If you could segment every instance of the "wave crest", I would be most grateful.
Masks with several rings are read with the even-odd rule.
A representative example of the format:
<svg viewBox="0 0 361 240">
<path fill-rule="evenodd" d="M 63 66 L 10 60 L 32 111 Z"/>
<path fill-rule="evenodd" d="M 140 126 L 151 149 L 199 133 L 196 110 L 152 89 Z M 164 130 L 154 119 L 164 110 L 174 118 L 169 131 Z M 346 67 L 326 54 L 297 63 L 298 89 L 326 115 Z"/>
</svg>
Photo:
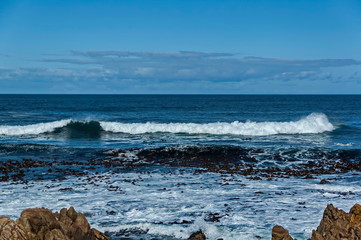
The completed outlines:
<svg viewBox="0 0 361 240">
<path fill-rule="evenodd" d="M 19 125 L 15 126 L 10 126 L 6 125 L 4 126 L 0 126 L 0 135 L 14 136 L 27 135 L 38 135 L 40 134 L 54 131 L 56 128 L 60 128 L 65 126 L 71 122 L 73 120 L 59 120 L 61 121 L 57 121 L 45 123 L 41 123 L 28 125 L 20 126 Z"/>
<path fill-rule="evenodd" d="M 34 124 L 22 126 L 0 126 L 0 135 L 12 136 L 27 135 L 37 135 L 45 133 L 58 133 L 71 130 L 73 134 L 74 131 L 87 133 L 91 131 L 94 136 L 94 132 L 100 134 L 101 131 L 113 132 L 114 133 L 139 134 L 162 132 L 175 133 L 200 134 L 227 135 L 225 134 L 236 135 L 261 136 L 281 134 L 315 134 L 334 130 L 335 128 L 329 121 L 326 115 L 321 113 L 313 113 L 297 121 L 281 122 L 252 122 L 254 121 L 241 122 L 237 121 L 229 123 L 225 122 L 205 123 L 153 123 L 149 122 L 145 123 L 127 123 L 98 121 L 90 121 L 62 120 L 53 122 Z"/>
<path fill-rule="evenodd" d="M 329 121 L 326 115 L 321 113 L 313 113 L 297 121 L 283 122 L 254 122 L 250 121 L 244 122 L 235 121 L 230 123 L 222 122 L 199 124 L 195 123 L 149 123 L 151 122 L 143 123 L 132 123 L 100 122 L 101 127 L 106 131 L 113 132 L 135 134 L 139 134 L 161 132 L 177 133 L 200 134 L 210 134 L 219 135 L 224 134 L 239 135 L 260 136 L 280 134 L 296 134 L 319 133 L 327 131 L 331 131 L 335 129 L 333 125 Z"/>
</svg>

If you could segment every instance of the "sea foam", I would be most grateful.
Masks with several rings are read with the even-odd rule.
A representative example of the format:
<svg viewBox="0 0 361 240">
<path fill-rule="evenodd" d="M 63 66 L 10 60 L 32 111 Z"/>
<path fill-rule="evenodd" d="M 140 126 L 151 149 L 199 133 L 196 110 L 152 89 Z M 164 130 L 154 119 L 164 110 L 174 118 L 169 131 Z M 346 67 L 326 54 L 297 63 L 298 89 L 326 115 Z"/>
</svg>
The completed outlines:
<svg viewBox="0 0 361 240">
<path fill-rule="evenodd" d="M 139 134 L 161 132 L 177 133 L 200 134 L 212 134 L 219 135 L 224 134 L 257 136 L 281 134 L 296 134 L 319 133 L 336 129 L 329 121 L 326 115 L 321 113 L 313 113 L 297 121 L 281 122 L 254 122 L 250 121 L 244 122 L 235 121 L 230 123 L 224 122 L 206 123 L 202 124 L 194 123 L 153 123 L 149 122 L 145 123 L 128 123 L 106 122 L 100 122 L 101 126 L 105 131 L 134 134 Z"/>
<path fill-rule="evenodd" d="M 326 115 L 321 113 L 313 113 L 297 121 L 281 122 L 255 122 L 251 121 L 241 122 L 237 121 L 231 122 L 197 123 L 155 123 L 151 122 L 143 123 L 127 123 L 99 121 L 101 130 L 116 133 L 139 134 L 163 132 L 168 133 L 206 134 L 223 135 L 238 135 L 261 136 L 280 134 L 315 134 L 334 130 L 335 128 L 329 121 Z M 35 124 L 20 126 L 7 126 L 9 125 L 0 126 L 0 135 L 14 136 L 25 135 L 35 135 L 52 132 L 56 129 L 67 127 L 70 124 L 76 122 L 81 122 L 86 123 L 91 121 L 84 121 L 70 120 L 71 119 L 52 122 Z"/>
<path fill-rule="evenodd" d="M 56 128 L 60 128 L 65 126 L 71 122 L 73 120 L 61 120 L 59 121 L 50 122 L 46 123 L 42 123 L 27 125 L 21 126 L 17 125 L 13 126 L 6 125 L 0 126 L 0 135 L 14 136 L 25 135 L 36 135 L 40 134 L 54 131 Z"/>
</svg>

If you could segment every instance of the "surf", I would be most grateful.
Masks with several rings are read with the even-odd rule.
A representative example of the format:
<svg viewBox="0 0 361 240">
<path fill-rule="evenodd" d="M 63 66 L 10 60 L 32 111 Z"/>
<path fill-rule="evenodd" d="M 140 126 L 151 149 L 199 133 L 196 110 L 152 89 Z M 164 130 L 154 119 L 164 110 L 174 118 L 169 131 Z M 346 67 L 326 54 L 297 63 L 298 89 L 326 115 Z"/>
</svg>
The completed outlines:
<svg viewBox="0 0 361 240">
<path fill-rule="evenodd" d="M 325 114 L 321 113 L 312 113 L 296 121 L 280 122 L 273 121 L 259 122 L 250 121 L 242 122 L 237 121 L 231 122 L 194 123 L 156 123 L 152 122 L 140 123 L 128 123 L 101 121 L 82 121 L 70 119 L 51 122 L 26 125 L 11 126 L 7 125 L 0 126 L 0 135 L 9 136 L 34 135 L 45 134 L 49 133 L 66 135 L 72 137 L 80 137 L 84 135 L 92 137 L 99 137 L 102 132 L 130 134 L 165 133 L 173 133 L 223 135 L 268 136 L 266 135 L 289 134 L 316 134 L 326 132 L 330 132 L 336 129 L 334 125 L 330 122 Z"/>
<path fill-rule="evenodd" d="M 335 128 L 329 121 L 326 115 L 321 113 L 313 113 L 297 121 L 281 122 L 252 122 L 254 121 L 241 122 L 237 121 L 228 123 L 226 122 L 204 123 L 153 123 L 149 122 L 145 123 L 129 123 L 107 122 L 100 122 L 102 129 L 109 132 L 135 134 L 140 134 L 162 132 L 174 133 L 203 134 L 224 135 L 228 134 L 233 135 L 263 136 L 281 134 L 311 134 L 322 133 L 328 131 L 333 131 Z"/>
</svg>

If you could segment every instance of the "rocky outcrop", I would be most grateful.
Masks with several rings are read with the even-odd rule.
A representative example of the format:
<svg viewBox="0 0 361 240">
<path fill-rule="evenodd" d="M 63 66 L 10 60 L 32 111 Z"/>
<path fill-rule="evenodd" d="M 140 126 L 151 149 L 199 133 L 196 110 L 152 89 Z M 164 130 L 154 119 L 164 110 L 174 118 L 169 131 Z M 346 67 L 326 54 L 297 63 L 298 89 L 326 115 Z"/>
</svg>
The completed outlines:
<svg viewBox="0 0 361 240">
<path fill-rule="evenodd" d="M 62 208 L 59 214 L 58 212 L 52 213 L 49 209 L 41 208 L 27 209 L 22 212 L 20 218 L 14 221 L 7 217 L 0 217 L 0 239 L 3 240 L 109 240 L 110 238 L 104 234 L 93 228 L 91 228 L 85 216 L 81 213 L 77 213 L 72 206 L 68 209 Z"/>
<path fill-rule="evenodd" d="M 321 221 L 317 229 L 312 231 L 312 237 L 308 240 L 361 240 L 361 205 L 355 204 L 351 209 L 349 213 L 347 213 L 344 211 L 336 208 L 330 203 L 325 210 Z M 272 230 L 272 240 L 294 240 L 289 234 L 287 230 L 280 226 L 275 226 Z"/>
<path fill-rule="evenodd" d="M 277 225 L 273 227 L 272 232 L 272 240 L 294 240 L 289 234 L 289 232 L 281 226 Z"/>
<path fill-rule="evenodd" d="M 0 217 L 0 239 L 3 240 L 14 239 L 21 240 L 25 240 L 29 239 L 26 234 L 21 227 L 18 226 L 14 221 L 7 217 Z"/>
<path fill-rule="evenodd" d="M 206 240 L 206 236 L 205 235 L 202 231 L 198 231 L 192 234 L 191 235 L 188 239 L 189 240 Z"/>
<path fill-rule="evenodd" d="M 349 213 L 346 213 L 345 211 L 337 209 L 330 203 L 325 210 L 321 221 L 319 225 L 316 230 L 313 230 L 311 240 L 346 240 L 350 239 L 355 240 L 361 240 L 361 205 L 355 204 L 351 209 Z"/>
<path fill-rule="evenodd" d="M 0 240 L 111 240 L 108 236 L 91 227 L 83 214 L 77 213 L 72 206 L 68 209 L 64 208 L 57 212 L 53 213 L 49 209 L 41 208 L 27 209 L 22 212 L 20 218 L 15 221 L 7 217 L 0 217 Z M 312 237 L 308 240 L 361 240 L 361 205 L 355 204 L 348 213 L 342 210 L 337 209 L 330 203 L 325 210 L 321 221 L 317 229 L 312 231 Z M 296 240 L 291 237 L 288 231 L 281 226 L 277 225 L 272 228 L 272 240 Z M 188 240 L 205 240 L 206 236 L 201 230 L 192 234 Z"/>
</svg>

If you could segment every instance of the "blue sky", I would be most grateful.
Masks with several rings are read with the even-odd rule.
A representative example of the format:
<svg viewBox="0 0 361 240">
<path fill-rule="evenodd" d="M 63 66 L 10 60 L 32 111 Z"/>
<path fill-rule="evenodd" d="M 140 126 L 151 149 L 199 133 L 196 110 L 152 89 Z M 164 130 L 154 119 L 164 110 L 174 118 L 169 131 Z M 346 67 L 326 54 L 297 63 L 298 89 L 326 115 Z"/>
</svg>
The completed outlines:
<svg viewBox="0 0 361 240">
<path fill-rule="evenodd" d="M 352 0 L 324 1 L 311 0 L 287 1 L 259 1 L 255 0 L 221 1 L 174 1 L 168 0 L 128 1 L 42 0 L 1 0 L 0 5 L 0 93 L 226 93 L 254 94 L 293 93 L 361 93 L 361 1 Z"/>
</svg>

